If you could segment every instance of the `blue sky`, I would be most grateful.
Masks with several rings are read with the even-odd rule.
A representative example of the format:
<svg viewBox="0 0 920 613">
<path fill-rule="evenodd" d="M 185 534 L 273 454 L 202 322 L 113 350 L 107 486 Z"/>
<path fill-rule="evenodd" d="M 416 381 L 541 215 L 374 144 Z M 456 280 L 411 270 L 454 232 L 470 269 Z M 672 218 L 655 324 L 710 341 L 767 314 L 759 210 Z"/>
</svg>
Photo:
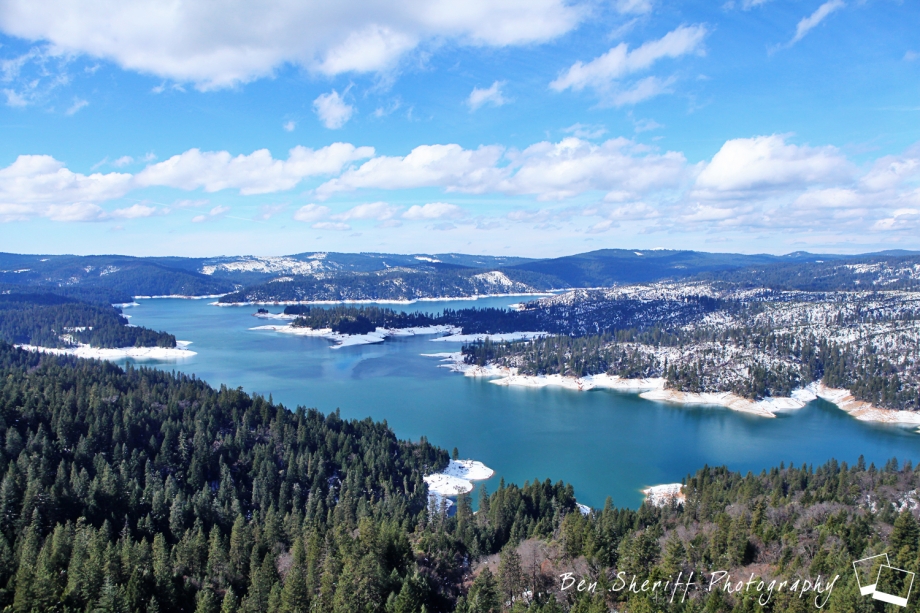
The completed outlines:
<svg viewBox="0 0 920 613">
<path fill-rule="evenodd" d="M 0 13 L 0 250 L 37 253 L 122 253 L 140 255 L 284 254 L 311 251 L 459 252 L 551 256 L 609 247 L 784 253 L 796 250 L 854 252 L 893 248 L 920 249 L 920 6 L 908 0 L 736 0 L 727 3 L 624 0 L 577 2 L 550 0 L 307 3 L 275 0 L 266 3 L 139 0 L 131 3 L 7 0 Z"/>
</svg>

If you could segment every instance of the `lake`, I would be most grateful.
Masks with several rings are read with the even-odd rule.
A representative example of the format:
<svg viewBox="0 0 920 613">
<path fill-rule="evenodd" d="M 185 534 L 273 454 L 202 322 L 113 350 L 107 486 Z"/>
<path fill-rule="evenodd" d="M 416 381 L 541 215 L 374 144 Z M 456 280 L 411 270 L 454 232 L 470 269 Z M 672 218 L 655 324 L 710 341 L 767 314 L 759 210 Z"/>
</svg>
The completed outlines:
<svg viewBox="0 0 920 613">
<path fill-rule="evenodd" d="M 860 422 L 820 399 L 797 411 L 770 420 L 717 407 L 683 407 L 640 399 L 637 395 L 601 390 L 582 392 L 550 388 L 537 389 L 500 386 L 438 368 L 439 360 L 421 354 L 460 350 L 460 343 L 432 342 L 432 336 L 390 338 L 382 344 L 331 349 L 329 340 L 248 329 L 260 325 L 282 322 L 251 317 L 257 307 L 215 307 L 207 300 L 152 299 L 125 310 L 134 324 L 174 333 L 178 339 L 191 341 L 197 356 L 172 363 L 144 362 L 147 366 L 193 373 L 216 387 L 222 384 L 267 396 L 292 408 L 301 405 L 329 412 L 339 408 L 343 417 L 384 419 L 399 437 L 416 440 L 423 436 L 449 451 L 457 446 L 461 456 L 482 461 L 497 472 L 485 485 L 492 491 L 500 478 L 520 484 L 535 478 L 572 482 L 579 502 L 600 508 L 609 495 L 618 506 L 638 507 L 642 500 L 641 487 L 678 481 L 707 464 L 757 472 L 784 462 L 820 464 L 832 458 L 853 463 L 861 455 L 879 465 L 890 459 L 920 461 L 920 434 L 909 428 Z M 523 299 L 507 297 L 465 301 L 422 302 L 410 305 L 381 305 L 404 311 L 439 312 L 442 308 L 503 307 Z"/>
</svg>

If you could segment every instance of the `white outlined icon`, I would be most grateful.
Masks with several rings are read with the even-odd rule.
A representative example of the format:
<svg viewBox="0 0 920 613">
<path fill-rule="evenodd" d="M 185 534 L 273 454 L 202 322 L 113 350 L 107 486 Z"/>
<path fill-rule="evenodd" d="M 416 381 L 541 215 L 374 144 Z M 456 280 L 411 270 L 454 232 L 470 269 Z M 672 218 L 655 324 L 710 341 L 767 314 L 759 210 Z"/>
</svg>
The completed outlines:
<svg viewBox="0 0 920 613">
<path fill-rule="evenodd" d="M 871 597 L 877 600 L 903 607 L 907 606 L 915 576 L 914 572 L 887 566 L 880 566 L 876 582 L 876 588 Z"/>
<path fill-rule="evenodd" d="M 871 595 L 875 592 L 878 575 L 878 569 L 882 566 L 890 566 L 890 562 L 886 553 L 869 557 L 859 560 L 853 562 L 854 572 L 855 572 L 861 595 Z"/>
<path fill-rule="evenodd" d="M 871 595 L 873 599 L 903 607 L 906 607 L 911 593 L 916 573 L 891 566 L 887 553 L 856 560 L 853 565 L 861 595 L 865 596 Z"/>
</svg>

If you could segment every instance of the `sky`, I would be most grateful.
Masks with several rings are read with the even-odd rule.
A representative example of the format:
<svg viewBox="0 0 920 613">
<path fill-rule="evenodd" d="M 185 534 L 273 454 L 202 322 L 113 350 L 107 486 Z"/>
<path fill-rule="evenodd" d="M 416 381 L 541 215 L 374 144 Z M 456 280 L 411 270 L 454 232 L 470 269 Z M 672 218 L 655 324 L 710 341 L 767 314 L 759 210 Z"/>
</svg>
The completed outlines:
<svg viewBox="0 0 920 613">
<path fill-rule="evenodd" d="M 297 0 L 134 0 L 4 0 L 0 5 L 0 252 L 205 256 L 290 254 L 317 251 L 486 254 L 550 257 L 605 248 L 672 248 L 741 253 L 857 252 L 920 248 L 920 9 L 915 0 L 743 0 L 690 2 L 655 0 L 339 0 L 335 3 Z"/>
</svg>

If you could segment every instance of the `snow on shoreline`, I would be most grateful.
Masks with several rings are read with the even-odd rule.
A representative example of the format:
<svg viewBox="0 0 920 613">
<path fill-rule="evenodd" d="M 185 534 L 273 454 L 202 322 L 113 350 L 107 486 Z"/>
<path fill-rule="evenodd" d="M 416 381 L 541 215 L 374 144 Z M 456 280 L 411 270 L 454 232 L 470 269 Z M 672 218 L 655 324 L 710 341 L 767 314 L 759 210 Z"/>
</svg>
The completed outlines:
<svg viewBox="0 0 920 613">
<path fill-rule="evenodd" d="M 213 294 L 211 295 L 152 295 L 154 296 L 146 295 L 133 296 L 134 300 L 159 299 L 178 299 L 197 300 L 219 298 L 227 294 Z"/>
<path fill-rule="evenodd" d="M 667 506 L 672 500 L 676 500 L 680 505 L 684 502 L 686 497 L 683 491 L 683 485 L 680 483 L 671 483 L 651 486 L 641 490 L 645 497 L 646 502 L 654 506 L 659 507 Z"/>
<path fill-rule="evenodd" d="M 89 358 L 113 361 L 129 358 L 140 360 L 171 360 L 188 358 L 198 354 L 186 348 L 192 341 L 177 341 L 177 347 L 173 348 L 155 347 L 94 348 L 89 345 L 82 344 L 77 347 L 63 348 L 51 348 L 28 345 L 16 345 L 25 350 L 58 355 L 70 355 L 81 358 Z"/>
<path fill-rule="evenodd" d="M 433 473 L 423 478 L 428 487 L 430 495 L 438 499 L 442 497 L 452 497 L 472 491 L 473 487 L 472 481 L 480 481 L 490 479 L 495 471 L 478 461 L 470 460 L 451 460 L 445 470 L 439 473 Z"/>
<path fill-rule="evenodd" d="M 528 296 L 539 297 L 556 295 L 552 292 L 535 292 L 529 293 L 485 294 L 469 296 L 437 297 L 428 297 L 412 299 L 356 299 L 334 300 L 315 300 L 263 301 L 254 301 L 227 303 L 214 302 L 209 304 L 214 306 L 225 307 L 256 306 L 320 305 L 351 304 L 390 304 L 405 305 L 423 302 L 457 301 L 474 300 L 493 298 Z M 162 297 L 171 297 L 182 298 L 182 296 L 158 296 Z M 207 298 L 219 298 L 219 296 L 207 296 Z"/>
<path fill-rule="evenodd" d="M 331 328 L 316 329 L 303 327 L 296 327 L 288 325 L 266 325 L 250 328 L 250 330 L 267 330 L 299 336 L 310 336 L 323 338 L 334 343 L 331 348 L 336 349 L 341 347 L 381 343 L 387 338 L 393 336 L 435 335 L 455 332 L 459 329 L 452 326 L 442 325 L 391 329 L 383 328 L 378 328 L 373 332 L 359 335 L 339 334 L 333 332 Z"/>
<path fill-rule="evenodd" d="M 639 392 L 640 398 L 682 405 L 699 405 L 720 406 L 732 410 L 767 418 L 775 418 L 777 412 L 798 410 L 817 398 L 822 398 L 859 420 L 907 426 L 917 426 L 920 434 L 920 411 L 900 411 L 875 407 L 869 403 L 856 400 L 848 390 L 830 388 L 821 383 L 813 383 L 793 391 L 790 397 L 769 397 L 755 401 L 730 392 L 695 393 L 666 389 L 664 378 L 626 379 L 605 374 L 587 376 L 578 378 L 560 375 L 518 375 L 518 369 L 489 364 L 484 366 L 465 364 L 461 352 L 421 354 L 426 357 L 440 358 L 443 363 L 438 365 L 469 377 L 492 377 L 491 384 L 538 388 L 554 386 L 577 391 L 586 391 L 594 389 L 608 389 L 627 392 Z"/>
</svg>

